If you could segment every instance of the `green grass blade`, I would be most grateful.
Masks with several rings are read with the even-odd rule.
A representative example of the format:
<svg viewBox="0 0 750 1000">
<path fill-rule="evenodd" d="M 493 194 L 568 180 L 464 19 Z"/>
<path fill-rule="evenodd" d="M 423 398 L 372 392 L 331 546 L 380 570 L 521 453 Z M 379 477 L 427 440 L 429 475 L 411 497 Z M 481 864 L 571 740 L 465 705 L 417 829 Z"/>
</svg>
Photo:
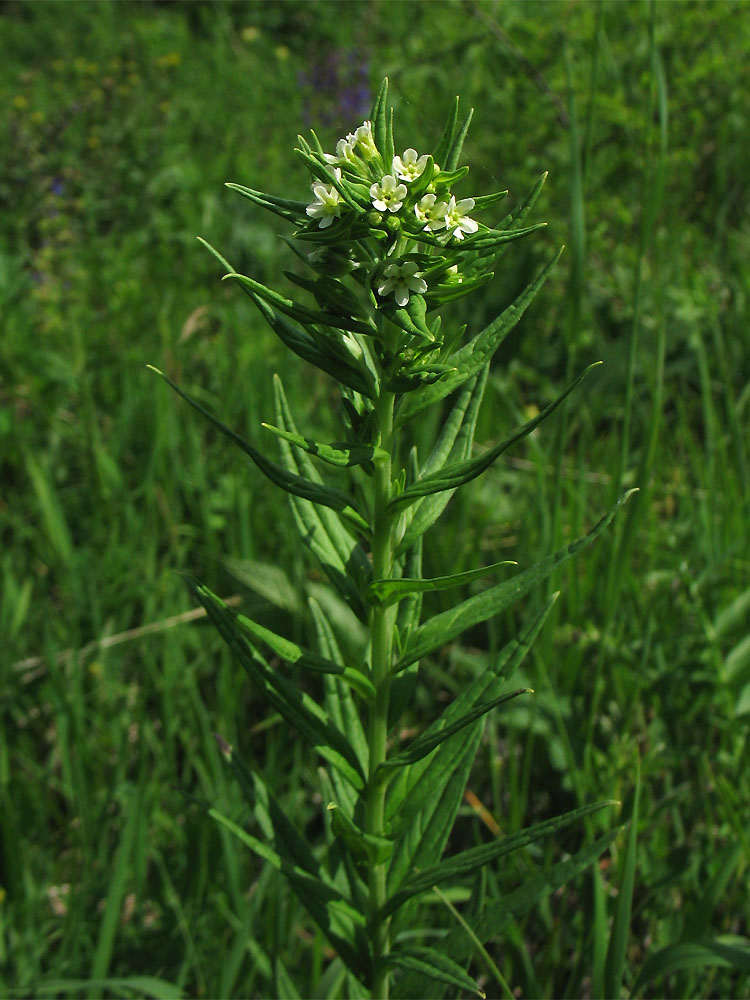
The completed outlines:
<svg viewBox="0 0 750 1000">
<path fill-rule="evenodd" d="M 97 996 L 103 996 L 110 991 L 116 993 L 121 991 L 121 995 L 149 998 L 156 1000 L 180 1000 L 186 995 L 178 985 L 154 976 L 136 975 L 137 976 L 88 979 L 47 979 L 34 983 L 33 992 L 35 996 L 53 996 L 71 994 L 79 996 L 84 993 Z"/>
<path fill-rule="evenodd" d="M 91 979 L 95 981 L 105 978 L 112 958 L 115 940 L 120 923 L 123 902 L 128 883 L 132 876 L 132 862 L 131 858 L 141 817 L 141 790 L 134 790 L 130 793 L 135 799 L 135 803 L 130 802 L 125 825 L 115 857 L 104 909 L 99 928 L 91 970 Z"/>
<path fill-rule="evenodd" d="M 606 996 L 617 997 L 621 995 L 622 985 L 626 962 L 627 946 L 629 936 L 637 857 L 637 836 L 639 813 L 640 789 L 640 763 L 638 760 L 633 806 L 615 914 L 605 967 L 604 988 Z"/>
<path fill-rule="evenodd" d="M 725 934 L 713 938 L 696 941 L 684 941 L 673 943 L 650 955 L 642 967 L 633 985 L 632 991 L 633 995 L 657 978 L 681 971 L 698 970 L 714 967 L 725 967 L 750 974 L 750 939 L 735 934 Z"/>
</svg>

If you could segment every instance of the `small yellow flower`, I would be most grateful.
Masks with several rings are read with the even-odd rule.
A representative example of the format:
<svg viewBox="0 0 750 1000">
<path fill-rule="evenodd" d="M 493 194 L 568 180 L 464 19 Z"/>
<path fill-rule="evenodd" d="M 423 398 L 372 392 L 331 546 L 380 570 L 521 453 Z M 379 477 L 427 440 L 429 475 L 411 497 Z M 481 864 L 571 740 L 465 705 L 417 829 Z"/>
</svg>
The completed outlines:
<svg viewBox="0 0 750 1000">
<path fill-rule="evenodd" d="M 245 26 L 241 32 L 241 37 L 244 42 L 249 43 L 253 42 L 259 38 L 260 34 L 260 30 L 255 26 Z"/>
<path fill-rule="evenodd" d="M 274 50 L 276 57 L 279 61 L 285 61 L 289 57 L 290 51 L 288 47 L 284 45 L 278 45 Z"/>
<path fill-rule="evenodd" d="M 13 107 L 19 110 L 22 110 L 28 107 L 29 101 L 25 95 L 16 95 L 13 99 L 12 103 Z"/>
</svg>

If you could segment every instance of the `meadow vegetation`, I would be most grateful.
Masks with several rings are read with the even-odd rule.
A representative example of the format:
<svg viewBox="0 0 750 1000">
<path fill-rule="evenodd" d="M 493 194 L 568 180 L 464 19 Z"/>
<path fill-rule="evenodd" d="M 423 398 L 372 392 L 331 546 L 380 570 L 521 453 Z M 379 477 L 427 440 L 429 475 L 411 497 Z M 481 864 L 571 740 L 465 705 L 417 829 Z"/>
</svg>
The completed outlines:
<svg viewBox="0 0 750 1000">
<path fill-rule="evenodd" d="M 443 318 L 477 331 L 517 294 L 562 242 L 568 250 L 495 361 L 476 432 L 479 448 L 489 447 L 556 396 L 585 365 L 601 359 L 576 402 L 461 494 L 425 545 L 425 576 L 456 572 L 509 558 L 524 567 L 585 532 L 627 487 L 641 488 L 609 532 L 550 584 L 562 594 L 519 679 L 537 691 L 535 701 L 490 716 L 451 847 L 465 847 L 596 799 L 619 798 L 627 822 L 639 787 L 637 816 L 596 867 L 499 934 L 490 953 L 506 981 L 523 996 L 603 996 L 609 936 L 623 942 L 626 995 L 748 996 L 750 627 L 750 219 L 750 72 L 744 50 L 750 15 L 743 3 L 327 2 L 259 4 L 5 4 L 0 7 L 0 679 L 0 985 L 11 995 L 338 996 L 329 947 L 278 876 L 205 815 L 209 803 L 242 825 L 246 806 L 225 767 L 215 732 L 263 765 L 294 823 L 313 836 L 325 806 L 306 750 L 257 696 L 192 601 L 178 572 L 189 572 L 275 630 L 300 639 L 299 586 L 310 574 L 280 495 L 213 430 L 170 396 L 145 366 L 152 362 L 252 441 L 273 413 L 272 372 L 280 370 L 296 412 L 311 414 L 316 439 L 332 440 L 336 399 L 329 379 L 288 356 L 247 300 L 217 280 L 216 263 L 194 239 L 203 235 L 244 273 L 279 288 L 292 258 L 275 221 L 222 187 L 226 180 L 304 200 L 309 180 L 290 155 L 298 133 L 313 124 L 327 149 L 365 116 L 380 78 L 389 75 L 400 134 L 428 149 L 455 94 L 477 110 L 463 154 L 476 194 L 507 187 L 520 200 L 534 177 L 550 171 L 537 211 L 550 232 L 511 245 L 493 282 Z M 455 695 L 518 629 L 516 612 L 474 630 L 428 662 L 414 706 L 415 727 Z M 557 838 L 488 873 L 484 892 L 497 898 L 597 833 L 593 826 Z M 435 897 L 435 929 L 452 926 L 451 912 Z M 341 608 L 330 605 L 343 641 L 354 626 Z"/>
</svg>

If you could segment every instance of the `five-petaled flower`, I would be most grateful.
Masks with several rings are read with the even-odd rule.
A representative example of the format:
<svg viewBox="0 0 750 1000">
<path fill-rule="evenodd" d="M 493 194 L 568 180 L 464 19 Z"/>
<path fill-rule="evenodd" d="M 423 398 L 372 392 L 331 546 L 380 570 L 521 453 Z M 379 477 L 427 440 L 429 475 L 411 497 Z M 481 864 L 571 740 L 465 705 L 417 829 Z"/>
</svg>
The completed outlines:
<svg viewBox="0 0 750 1000">
<path fill-rule="evenodd" d="M 396 178 L 388 174 L 382 177 L 380 183 L 373 183 L 370 188 L 370 193 L 374 207 L 381 212 L 387 211 L 394 213 L 400 209 L 408 192 L 405 184 L 397 182 Z"/>
<path fill-rule="evenodd" d="M 417 179 L 423 172 L 427 164 L 429 157 L 425 154 L 420 157 L 414 148 L 409 148 L 404 151 L 403 157 L 398 156 L 394 156 L 392 163 L 392 171 L 400 179 L 408 182 Z"/>
<path fill-rule="evenodd" d="M 383 279 L 378 286 L 378 294 L 384 297 L 393 292 L 397 305 L 402 308 L 407 305 L 411 293 L 423 294 L 427 289 L 427 285 L 422 277 L 422 273 L 417 270 L 417 263 L 413 261 L 406 261 L 402 264 L 392 263 L 387 265 L 383 272 Z"/>
<path fill-rule="evenodd" d="M 478 231 L 478 223 L 466 214 L 473 209 L 475 203 L 473 198 L 466 198 L 456 203 L 455 196 L 452 195 L 448 204 L 445 219 L 445 227 L 452 232 L 453 237 L 458 240 L 464 240 L 464 234 L 471 234 Z"/>
<path fill-rule="evenodd" d="M 341 211 L 341 197 L 339 192 L 333 185 L 328 186 L 317 180 L 311 186 L 316 199 L 306 207 L 306 214 L 312 218 L 319 219 L 319 228 L 326 228 L 331 225 L 334 219 L 340 217 Z M 336 180 L 341 181 L 341 171 L 338 167 L 333 172 Z"/>
<path fill-rule="evenodd" d="M 432 231 L 446 227 L 446 217 L 448 210 L 448 203 L 442 202 L 437 202 L 435 194 L 430 193 L 423 196 L 414 206 L 415 215 L 420 222 L 424 224 L 424 229 Z"/>
</svg>

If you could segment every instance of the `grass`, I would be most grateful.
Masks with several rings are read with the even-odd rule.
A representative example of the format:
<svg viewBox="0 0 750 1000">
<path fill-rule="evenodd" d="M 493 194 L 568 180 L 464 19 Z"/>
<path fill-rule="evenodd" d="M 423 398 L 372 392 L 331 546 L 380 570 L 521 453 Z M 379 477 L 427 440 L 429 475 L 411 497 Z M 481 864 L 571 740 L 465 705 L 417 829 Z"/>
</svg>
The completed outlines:
<svg viewBox="0 0 750 1000">
<path fill-rule="evenodd" d="M 355 60 L 369 59 L 370 82 L 390 73 L 404 142 L 427 148 L 456 89 L 478 111 L 465 154 L 477 192 L 508 186 L 516 199 L 549 168 L 538 216 L 550 218 L 550 234 L 513 251 L 474 315 L 448 314 L 477 329 L 563 241 L 570 249 L 497 363 L 476 439 L 488 447 L 590 361 L 604 359 L 564 416 L 452 503 L 452 515 L 427 547 L 424 572 L 432 576 L 512 557 L 525 566 L 592 524 L 624 485 L 642 488 L 616 532 L 561 576 L 562 596 L 520 683 L 536 688 L 536 703 L 490 717 L 459 830 L 466 845 L 577 802 L 615 796 L 631 816 L 640 767 L 637 835 L 623 833 L 599 867 L 504 931 L 489 956 L 504 981 L 528 996 L 576 996 L 634 984 L 647 959 L 667 946 L 746 933 L 748 917 L 747 714 L 750 710 L 749 362 L 745 143 L 750 89 L 742 85 L 741 4 L 568 5 L 445 2 L 429 17 L 414 4 L 96 5 L 7 4 L 0 13 L 3 162 L 0 171 L 0 517 L 2 737 L 0 741 L 0 979 L 11 995 L 99 995 L 103 979 L 111 995 L 167 995 L 167 982 L 186 995 L 333 996 L 346 994 L 327 947 L 279 881 L 204 815 L 207 803 L 242 824 L 242 799 L 223 768 L 216 731 L 276 776 L 290 815 L 312 835 L 320 821 L 320 789 L 303 751 L 259 702 L 201 619 L 179 619 L 193 607 L 176 571 L 190 570 L 272 627 L 300 634 L 294 586 L 308 574 L 277 496 L 144 368 L 156 363 L 256 442 L 270 410 L 270 372 L 280 369 L 298 418 L 330 437 L 335 400 L 325 379 L 290 361 L 193 238 L 203 234 L 241 270 L 280 284 L 290 258 L 275 226 L 221 187 L 228 180 L 303 197 L 306 181 L 289 156 L 306 116 L 330 115 L 321 132 L 328 144 L 363 116 L 338 100 Z M 742 947 L 728 941 L 637 987 L 636 995 L 746 996 Z M 470 634 L 423 670 L 414 716 L 426 720 L 504 641 L 517 622 L 501 620 Z M 486 897 L 505 894 L 577 843 L 564 839 L 487 876 Z M 453 926 L 450 908 L 435 898 L 435 928 Z M 619 902 L 633 878 L 632 910 Z M 316 84 L 299 83 L 299 60 Z"/>
</svg>

